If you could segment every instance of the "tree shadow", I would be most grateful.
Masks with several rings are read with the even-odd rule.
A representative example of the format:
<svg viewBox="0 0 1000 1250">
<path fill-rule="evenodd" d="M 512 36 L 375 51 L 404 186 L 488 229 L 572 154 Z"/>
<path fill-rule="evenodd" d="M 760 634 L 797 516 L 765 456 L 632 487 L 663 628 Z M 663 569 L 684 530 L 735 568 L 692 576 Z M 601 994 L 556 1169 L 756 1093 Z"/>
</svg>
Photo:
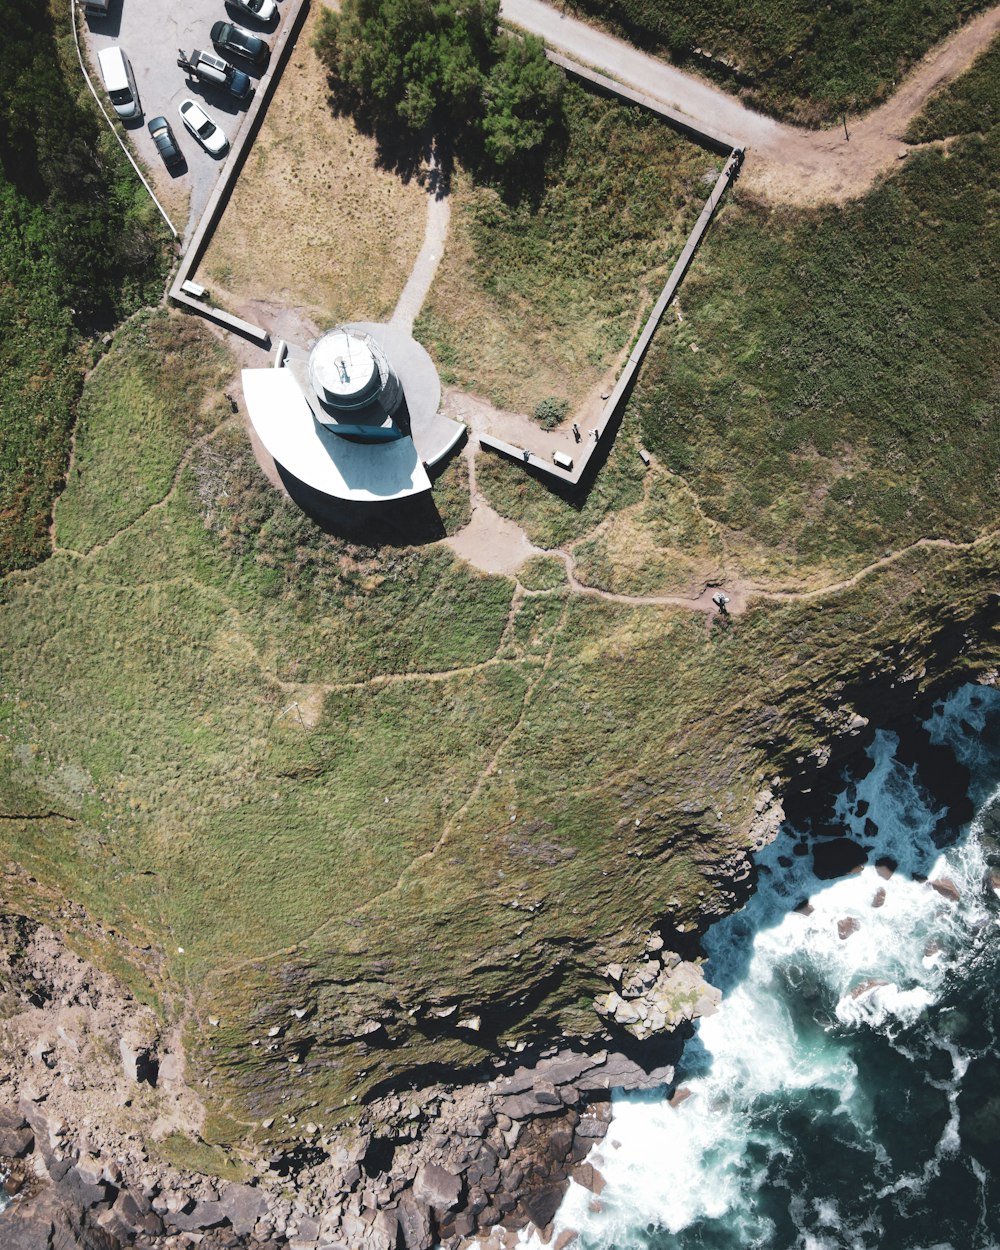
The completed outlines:
<svg viewBox="0 0 1000 1250">
<path fill-rule="evenodd" d="M 494 188 L 510 206 L 525 203 L 537 209 L 544 194 L 547 180 L 562 165 L 569 143 L 569 131 L 562 113 L 554 121 L 545 144 L 504 165 L 490 159 L 477 128 L 464 119 L 438 121 L 433 130 L 410 131 L 396 117 L 385 117 L 348 84 L 331 74 L 327 78 L 328 106 L 335 117 L 350 119 L 362 135 L 375 140 L 377 167 L 400 178 L 405 183 L 415 180 L 437 198 L 449 196 L 457 167 L 466 170 L 476 184 Z"/>
</svg>

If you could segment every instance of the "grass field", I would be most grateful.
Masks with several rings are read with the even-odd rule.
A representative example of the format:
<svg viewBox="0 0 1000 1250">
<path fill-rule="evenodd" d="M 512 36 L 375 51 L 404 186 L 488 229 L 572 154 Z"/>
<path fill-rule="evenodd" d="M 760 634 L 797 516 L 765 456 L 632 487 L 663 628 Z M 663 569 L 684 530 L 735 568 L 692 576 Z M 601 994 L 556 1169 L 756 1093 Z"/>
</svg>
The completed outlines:
<svg viewBox="0 0 1000 1250">
<path fill-rule="evenodd" d="M 718 162 L 640 109 L 603 99 L 569 83 L 565 95 L 568 137 L 564 158 L 551 168 L 541 194 L 510 203 L 493 187 L 475 185 L 464 175 L 457 177 L 450 234 L 442 263 L 415 330 L 433 354 L 444 379 L 485 396 L 499 407 L 531 413 L 540 402 L 553 397 L 577 404 L 607 374 L 642 322 L 689 230 Z"/>
<path fill-rule="evenodd" d="M 117 336 L 116 350 L 99 364 L 100 382 L 88 388 L 78 409 L 73 464 L 56 509 L 55 540 L 60 546 L 83 552 L 132 523 L 168 492 L 179 458 L 193 440 L 218 425 L 232 411 L 222 392 L 232 367 L 227 352 L 195 322 L 160 310 L 135 317 Z M 169 388 L 161 385 L 165 372 L 172 376 Z"/>
<path fill-rule="evenodd" d="M 62 551 L 0 583 L 0 808 L 5 856 L 24 870 L 5 874 L 5 904 L 66 924 L 66 897 L 117 934 L 105 957 L 118 970 L 130 948 L 137 991 L 187 1021 L 192 1072 L 210 1103 L 210 1123 L 196 1151 L 175 1135 L 163 1147 L 172 1159 L 223 1167 L 213 1143 L 241 1144 L 276 1111 L 341 1121 L 373 1091 L 447 1063 L 456 1075 L 519 1042 L 592 1032 L 599 966 L 636 955 L 652 922 L 698 923 L 730 907 L 758 791 L 792 775 L 856 713 L 878 719 L 906 675 L 997 663 L 995 621 L 1000 545 L 994 538 L 968 552 L 915 548 L 846 591 L 805 602 L 759 603 L 732 621 L 575 595 L 553 556 L 525 566 L 526 595 L 508 578 L 479 575 L 440 545 L 414 545 L 405 521 L 378 543 L 325 534 L 263 480 L 240 421 L 219 400 L 234 366 L 202 323 L 159 311 L 128 323 L 84 384 L 75 468 L 54 520 Z M 836 211 L 767 214 L 745 198 L 726 206 L 655 345 L 608 460 L 591 490 L 563 500 L 500 458 L 479 457 L 478 485 L 541 544 L 575 544 L 578 574 L 623 591 L 685 588 L 718 566 L 770 582 L 803 583 L 856 567 L 927 532 L 965 538 L 994 522 L 998 470 L 996 240 L 1000 160 L 988 135 L 921 154 L 863 201 Z M 469 513 L 461 457 L 439 482 L 435 533 L 455 529 Z M 281 1024 L 277 1052 L 251 1043 Z M 636 454 L 641 440 L 655 453 L 648 472 Z M 460 1009 L 443 1021 L 429 1010 L 448 1003 Z M 457 1023 L 480 1014 L 478 1033 Z"/>
<path fill-rule="evenodd" d="M 502 514 L 520 521 L 540 546 L 577 543 L 578 575 L 608 590 L 665 594 L 713 571 L 775 588 L 817 585 L 837 579 L 924 536 L 964 540 L 995 524 L 1000 465 L 1000 419 L 996 378 L 1000 366 L 999 127 L 911 155 L 904 167 L 860 201 L 819 210 L 771 210 L 757 204 L 738 188 L 716 221 L 673 307 L 656 335 L 607 463 L 589 490 L 563 498 L 498 457 L 484 458 L 477 476 L 484 493 Z M 996 47 L 928 107 L 913 129 L 916 137 L 961 133 L 991 120 L 991 101 L 1000 94 Z M 643 443 L 671 474 L 640 504 L 643 473 L 636 451 Z"/>
<path fill-rule="evenodd" d="M 1000 363 L 1000 250 L 997 245 L 1000 164 L 995 135 L 961 140 L 947 152 L 927 151 L 911 158 L 902 172 L 858 203 L 810 214 L 767 212 L 745 201 L 721 218 L 681 294 L 683 322 L 666 322 L 651 351 L 633 402 L 649 447 L 693 486 L 706 513 L 728 530 L 744 564 L 765 580 L 775 572 L 774 551 L 801 565 L 849 570 L 924 536 L 966 539 L 996 521 L 996 495 L 1000 474 L 997 373 Z"/>
<path fill-rule="evenodd" d="M 1000 40 L 997 40 L 976 62 L 965 75 L 930 99 L 923 112 L 911 125 L 906 135 L 907 142 L 916 143 L 945 139 L 955 135 L 972 134 L 984 134 L 993 130 L 1000 124 Z"/>
<path fill-rule="evenodd" d="M 931 47 L 967 17 L 986 6 L 979 0 L 885 0 L 880 3 L 818 5 L 808 0 L 773 0 L 749 4 L 734 0 L 671 0 L 575 0 L 574 7 L 644 46 L 662 53 L 687 68 L 704 73 L 742 95 L 753 106 L 810 125 L 838 120 L 843 111 L 862 111 L 889 95 L 901 76 Z"/>
<path fill-rule="evenodd" d="M 45 891 L 65 893 L 137 945 L 152 945 L 145 995 L 189 1015 L 193 1070 L 211 1083 L 209 1142 L 238 1142 L 262 1116 L 318 1104 L 329 1121 L 349 1115 L 352 1097 L 428 1062 L 474 1065 L 492 1048 L 535 1036 L 545 1016 L 571 1031 L 594 1028 L 595 967 L 631 951 L 654 915 L 688 919 L 724 904 L 730 888 L 720 862 L 739 848 L 757 788 L 825 734 L 824 689 L 839 704 L 844 675 L 881 662 L 886 639 L 920 651 L 937 593 L 950 599 L 950 615 L 973 611 L 996 580 L 995 551 L 960 564 L 946 553 L 919 552 L 854 593 L 824 604 L 755 610 L 732 629 L 689 613 L 632 608 L 572 596 L 555 560 L 538 560 L 525 574 L 537 593 L 516 600 L 510 580 L 477 575 L 441 547 L 364 546 L 323 534 L 262 480 L 238 421 L 220 422 L 185 461 L 184 447 L 210 426 L 225 361 L 201 324 L 183 320 L 185 369 L 155 346 L 178 316 L 132 323 L 84 388 L 81 469 L 56 523 L 68 527 L 114 506 L 120 435 L 110 415 L 127 399 L 141 415 L 156 476 L 129 490 L 120 514 L 77 539 L 90 555 L 58 554 L 33 571 L 5 579 L 0 606 L 0 780 L 6 852 L 37 880 L 30 906 L 43 911 Z M 691 526 L 660 474 L 638 485 L 632 508 L 659 509 L 658 525 Z M 485 1021 L 479 1035 L 431 1019 L 427 1008 L 452 1001 Z M 249 1044 L 277 1021 L 287 1024 L 277 1057 Z M 382 1022 L 380 1034 L 358 1035 L 372 1017 Z M 221 1019 L 206 1048 L 207 1016 Z"/>
<path fill-rule="evenodd" d="M 307 20 L 229 204 L 199 270 L 199 280 L 215 291 L 221 303 L 253 299 L 303 307 L 322 326 L 353 319 L 383 320 L 393 311 L 423 241 L 428 194 L 413 180 L 405 182 L 396 173 L 378 166 L 376 140 L 361 133 L 350 118 L 333 115 L 324 71 L 311 45 L 320 7 L 316 7 Z"/>
<path fill-rule="evenodd" d="M 50 509 L 65 475 L 76 405 L 96 334 L 140 304 L 161 282 L 165 235 L 147 195 L 100 119 L 80 75 L 74 54 L 67 6 L 38 4 L 12 15 L 0 53 L 0 471 L 0 573 L 37 562 L 48 552 Z"/>
</svg>

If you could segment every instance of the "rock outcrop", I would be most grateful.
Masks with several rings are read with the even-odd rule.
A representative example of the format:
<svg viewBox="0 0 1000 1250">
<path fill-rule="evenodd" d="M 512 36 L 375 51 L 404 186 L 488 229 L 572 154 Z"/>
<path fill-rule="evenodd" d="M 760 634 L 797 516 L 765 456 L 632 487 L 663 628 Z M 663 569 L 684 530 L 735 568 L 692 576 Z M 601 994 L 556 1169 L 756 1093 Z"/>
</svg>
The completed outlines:
<svg viewBox="0 0 1000 1250">
<path fill-rule="evenodd" d="M 705 981 L 700 963 L 681 959 L 680 955 L 662 949 L 663 943 L 659 935 L 651 935 L 646 945 L 646 955 L 642 960 L 627 966 L 612 964 L 605 969 L 606 975 L 617 987 L 596 998 L 594 1005 L 598 1014 L 626 1031 L 638 1040 L 643 1041 L 657 1034 L 674 1032 L 699 1017 L 713 1014 L 721 998 L 720 992 Z"/>
<path fill-rule="evenodd" d="M 179 1133 L 197 1142 L 202 1122 L 201 1106 L 183 1080 L 183 1058 L 175 1039 L 162 1035 L 153 1014 L 125 989 L 69 951 L 50 930 L 22 918 L 0 917 L 0 1007 L 0 1169 L 14 1202 L 0 1215 L 0 1244 L 7 1250 L 121 1250 L 125 1247 L 278 1250 L 426 1250 L 438 1245 L 456 1248 L 475 1235 L 510 1236 L 530 1223 L 542 1230 L 551 1222 L 568 1180 L 607 1130 L 610 1090 L 670 1086 L 674 1068 L 661 1063 L 650 1070 L 624 1053 L 553 1048 L 536 1061 L 455 1088 L 433 1085 L 412 1093 L 386 1095 L 364 1107 L 350 1131 L 326 1131 L 316 1124 L 303 1125 L 306 1142 L 274 1144 L 241 1160 L 247 1179 L 232 1182 L 169 1166 L 150 1152 L 149 1141 Z M 651 941 L 660 973 L 677 978 L 687 968 Z M 581 1170 L 583 1183 L 600 1188 L 599 1173 Z"/>
</svg>

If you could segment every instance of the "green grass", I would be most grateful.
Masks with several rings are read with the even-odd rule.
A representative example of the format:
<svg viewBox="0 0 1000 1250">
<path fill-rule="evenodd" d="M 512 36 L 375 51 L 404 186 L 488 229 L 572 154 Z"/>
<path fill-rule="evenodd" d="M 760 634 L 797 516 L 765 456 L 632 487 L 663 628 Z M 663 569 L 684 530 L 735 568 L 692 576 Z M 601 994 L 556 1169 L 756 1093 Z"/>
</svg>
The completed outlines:
<svg viewBox="0 0 1000 1250">
<path fill-rule="evenodd" d="M 705 73 L 742 95 L 752 106 L 811 125 L 837 120 L 844 110 L 861 111 L 890 95 L 901 76 L 954 27 L 985 6 L 976 0 L 870 0 L 863 3 L 816 4 L 809 0 L 760 0 L 751 4 L 735 0 L 601 0 L 575 0 L 579 12 L 596 18 L 641 45 L 669 56 L 684 67 Z"/>
<path fill-rule="evenodd" d="M 435 357 L 445 379 L 487 397 L 496 405 L 524 412 L 562 400 L 575 405 L 612 369 L 658 292 L 706 193 L 705 179 L 719 163 L 637 107 L 609 101 L 570 83 L 565 92 L 568 135 L 564 156 L 551 164 L 541 194 L 510 203 L 493 187 L 476 185 L 465 174 L 457 177 L 448 245 L 415 331 Z"/>
<path fill-rule="evenodd" d="M 767 577 L 810 566 L 851 570 L 924 535 L 966 539 L 995 521 L 1000 465 L 997 372 L 1000 367 L 1000 260 L 997 246 L 1000 158 L 995 135 L 912 156 L 901 172 L 860 201 L 815 212 L 767 211 L 742 198 L 723 212 L 680 294 L 684 323 L 666 320 L 652 347 L 632 402 L 649 448 L 694 488 L 706 513 L 729 531 L 752 570 Z"/>
<path fill-rule="evenodd" d="M 62 546 L 84 552 L 132 522 L 168 492 L 181 456 L 191 443 L 232 413 L 222 393 L 231 364 L 225 351 L 190 318 L 160 310 L 132 320 L 118 336 L 115 351 L 97 366 L 102 373 L 100 387 L 90 387 L 78 408 L 74 447 L 74 462 L 56 510 L 56 542 Z"/>
<path fill-rule="evenodd" d="M 757 791 L 799 771 L 852 711 L 881 717 L 898 679 L 947 665 L 952 678 L 998 660 L 992 603 L 1000 568 L 995 538 L 967 552 L 917 548 L 846 591 L 805 602 L 759 604 L 732 621 L 575 595 L 550 556 L 525 566 L 525 584 L 546 593 L 515 598 L 514 581 L 478 574 L 442 546 L 412 542 L 463 522 L 461 462 L 444 471 L 439 511 L 345 536 L 323 532 L 262 478 L 239 421 L 185 453 L 217 421 L 220 380 L 232 371 L 203 325 L 158 315 L 125 328 L 84 388 L 78 474 L 56 521 L 76 528 L 85 554 L 62 553 L 0 582 L 0 810 L 16 905 L 58 918 L 65 898 L 117 933 L 107 963 L 131 955 L 144 999 L 191 1013 L 189 1070 L 211 1105 L 205 1144 L 172 1137 L 163 1149 L 172 1159 L 218 1170 L 264 1116 L 302 1113 L 331 1124 L 387 1079 L 411 1083 L 427 1064 L 450 1064 L 457 1075 L 515 1041 L 594 1032 L 599 966 L 635 956 L 652 921 L 701 923 L 735 905 L 731 867 L 748 848 Z M 536 543 L 576 542 L 591 575 L 629 586 L 694 576 L 696 559 L 803 576 L 855 565 L 930 528 L 963 538 L 995 517 L 995 211 L 997 158 L 981 140 L 921 156 L 861 203 L 817 214 L 765 214 L 748 202 L 726 208 L 682 293 L 684 323 L 663 330 L 595 488 L 564 501 L 501 458 L 480 456 L 477 478 L 491 501 L 523 519 Z M 121 449 L 145 428 L 156 473 L 132 471 Z M 445 1001 L 485 1021 L 477 1035 L 428 1014 Z M 286 1026 L 275 1053 L 254 1045 L 277 1022 Z M 648 472 L 637 455 L 640 434 L 657 458 Z M 359 1041 L 359 1027 L 374 1017 L 383 1031 Z"/>
<path fill-rule="evenodd" d="M 938 595 L 953 615 L 972 614 L 997 579 L 993 549 L 961 562 L 944 552 L 919 552 L 851 594 L 825 604 L 759 609 L 729 627 L 692 614 L 601 603 L 555 588 L 550 561 L 527 574 L 554 589 L 511 608 L 513 583 L 476 574 L 441 547 L 367 547 L 322 533 L 263 481 L 235 424 L 204 445 L 181 473 L 174 493 L 82 558 L 63 554 L 1 583 L 0 778 L 6 850 L 51 898 L 64 894 L 137 945 L 152 944 L 149 996 L 221 1019 L 218 1031 L 189 1030 L 192 1068 L 212 1106 L 211 1144 L 242 1141 L 246 1122 L 319 1104 L 315 1119 L 343 1119 L 352 1096 L 428 1062 L 474 1065 L 496 1044 L 596 1026 L 589 1005 L 601 963 L 629 955 L 654 916 L 689 920 L 729 898 L 719 860 L 742 845 L 756 789 L 825 735 L 824 690 L 838 699 L 844 674 L 884 662 L 888 642 L 920 654 Z M 130 329 L 86 384 L 85 411 L 106 412 L 117 394 L 134 394 L 155 429 L 172 432 L 171 360 L 156 364 L 129 350 Z M 114 423 L 92 422 L 78 489 L 96 499 L 116 453 Z M 485 1017 L 481 1036 L 433 1023 L 427 1008 L 446 1000 Z M 167 1153 L 218 1169 L 217 1152 L 174 1140 Z M 192 321 L 191 361 L 216 364 L 206 329 Z M 287 1025 L 276 1056 L 250 1043 L 278 1021 Z M 357 1029 L 372 1016 L 384 1021 L 384 1036 L 357 1043 Z M 192 412 L 208 407 L 213 391 L 192 397 Z"/>
<path fill-rule="evenodd" d="M 1000 38 L 975 62 L 969 71 L 930 99 L 922 114 L 910 126 L 905 137 L 908 143 L 916 143 L 942 139 L 961 134 L 984 134 L 1000 125 Z"/>
<path fill-rule="evenodd" d="M 521 565 L 517 573 L 518 579 L 528 590 L 546 591 L 564 587 L 566 583 L 566 567 L 561 559 L 549 556 L 535 556 Z"/>
<path fill-rule="evenodd" d="M 564 495 L 555 493 L 547 481 L 525 472 L 521 466 L 497 454 L 482 454 L 477 463 L 477 486 L 495 509 L 523 526 L 532 542 L 546 548 L 560 546 L 583 537 L 610 513 L 639 502 L 642 496 L 644 467 L 638 455 L 635 422 L 626 416 L 607 457 L 593 481 Z"/>
<path fill-rule="evenodd" d="M 161 281 L 165 235 L 146 193 L 104 126 L 84 86 L 73 50 L 68 7 L 39 5 L 17 11 L 0 53 L 0 572 L 33 564 L 48 554 L 51 506 L 63 483 L 75 413 L 93 331 L 104 324 L 113 324 L 155 290 Z"/>
</svg>

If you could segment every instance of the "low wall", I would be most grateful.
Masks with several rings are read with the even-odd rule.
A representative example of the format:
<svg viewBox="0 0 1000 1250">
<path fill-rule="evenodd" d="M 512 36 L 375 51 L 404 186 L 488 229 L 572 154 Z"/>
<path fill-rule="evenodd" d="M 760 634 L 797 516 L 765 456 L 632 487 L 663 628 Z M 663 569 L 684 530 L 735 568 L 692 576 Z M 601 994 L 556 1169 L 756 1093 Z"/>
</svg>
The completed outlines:
<svg viewBox="0 0 1000 1250">
<path fill-rule="evenodd" d="M 725 192 L 742 164 L 743 152 L 742 148 L 733 148 L 646 323 L 641 331 L 594 430 L 579 447 L 572 470 L 561 469 L 545 457 L 510 444 L 489 434 L 480 434 L 480 444 L 509 456 L 534 469 L 545 473 L 561 482 L 574 485 L 580 482 L 610 426 L 618 420 L 635 376 L 655 331 L 678 288 Z M 602 77 L 586 70 L 583 75 L 589 79 Z M 557 65 L 566 59 L 549 54 Z M 626 98 L 634 100 L 639 93 L 629 91 Z M 612 89 L 618 90 L 612 79 L 605 79 Z M 666 115 L 658 104 L 653 111 Z"/>
<path fill-rule="evenodd" d="M 215 228 L 225 209 L 250 147 L 258 131 L 268 104 L 292 49 L 309 7 L 310 0 L 287 0 L 282 9 L 284 20 L 272 50 L 268 71 L 259 82 L 254 99 L 248 109 L 244 125 L 231 150 L 216 186 L 180 264 L 169 292 L 170 298 L 176 303 L 267 348 L 272 340 L 268 331 L 189 295 L 182 288 L 184 283 L 191 279 L 202 259 Z"/>
<path fill-rule="evenodd" d="M 546 49 L 547 58 L 569 75 L 586 82 L 606 92 L 627 100 L 661 116 L 673 127 L 687 134 L 696 141 L 721 153 L 728 153 L 741 147 L 735 139 L 720 132 L 708 130 L 688 115 L 663 103 L 654 97 L 638 91 L 550 49 Z"/>
</svg>

